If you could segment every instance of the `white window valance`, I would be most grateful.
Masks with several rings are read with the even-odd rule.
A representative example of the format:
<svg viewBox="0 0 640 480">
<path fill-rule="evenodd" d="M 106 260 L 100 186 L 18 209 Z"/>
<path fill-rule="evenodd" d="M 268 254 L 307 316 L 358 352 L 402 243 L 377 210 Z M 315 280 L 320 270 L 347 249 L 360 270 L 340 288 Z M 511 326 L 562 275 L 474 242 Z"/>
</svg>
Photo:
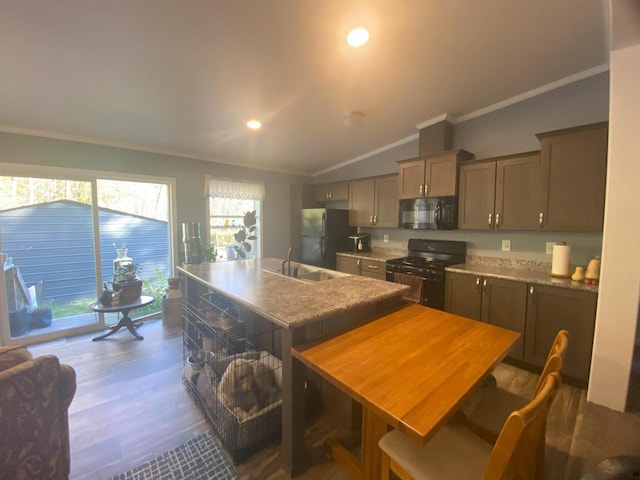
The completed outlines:
<svg viewBox="0 0 640 480">
<path fill-rule="evenodd" d="M 263 200 L 265 193 L 264 184 L 260 182 L 251 182 L 239 180 L 234 180 L 223 178 L 218 178 L 205 175 L 204 194 L 205 197 L 215 197 L 235 199 L 258 200 Z"/>
</svg>

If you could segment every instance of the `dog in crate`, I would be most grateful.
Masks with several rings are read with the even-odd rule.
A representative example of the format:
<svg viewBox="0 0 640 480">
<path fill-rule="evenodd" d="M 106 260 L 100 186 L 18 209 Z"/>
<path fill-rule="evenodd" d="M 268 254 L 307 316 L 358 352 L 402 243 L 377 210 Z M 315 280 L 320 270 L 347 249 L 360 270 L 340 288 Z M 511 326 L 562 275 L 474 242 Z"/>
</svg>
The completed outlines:
<svg viewBox="0 0 640 480">
<path fill-rule="evenodd" d="M 244 420 L 254 415 L 261 409 L 278 399 L 278 389 L 273 373 L 268 367 L 257 360 L 237 358 L 229 363 L 221 379 L 218 389 L 219 400 L 230 409 L 240 420 Z"/>
</svg>

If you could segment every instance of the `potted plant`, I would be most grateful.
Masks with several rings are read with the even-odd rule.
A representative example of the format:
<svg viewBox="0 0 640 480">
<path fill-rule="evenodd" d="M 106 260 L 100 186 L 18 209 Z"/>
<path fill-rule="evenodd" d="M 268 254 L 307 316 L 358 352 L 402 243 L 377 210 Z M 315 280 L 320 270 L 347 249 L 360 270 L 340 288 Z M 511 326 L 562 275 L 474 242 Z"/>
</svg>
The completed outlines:
<svg viewBox="0 0 640 480">
<path fill-rule="evenodd" d="M 209 246 L 204 249 L 204 257 L 205 261 L 210 262 L 212 263 L 217 261 L 217 249 L 213 242 Z"/>
<path fill-rule="evenodd" d="M 247 259 L 247 254 L 251 252 L 253 246 L 248 242 L 258 239 L 255 234 L 257 221 L 256 214 L 256 210 L 248 212 L 245 212 L 243 219 L 243 225 L 239 231 L 234 234 L 234 238 L 238 244 L 234 248 L 238 258 Z"/>
<path fill-rule="evenodd" d="M 122 304 L 130 303 L 139 298 L 142 292 L 142 288 L 143 280 L 136 278 L 141 269 L 140 265 L 135 263 L 117 264 L 115 271 L 115 279 L 113 283 L 113 288 L 114 292 L 120 292 L 119 302 Z"/>
</svg>

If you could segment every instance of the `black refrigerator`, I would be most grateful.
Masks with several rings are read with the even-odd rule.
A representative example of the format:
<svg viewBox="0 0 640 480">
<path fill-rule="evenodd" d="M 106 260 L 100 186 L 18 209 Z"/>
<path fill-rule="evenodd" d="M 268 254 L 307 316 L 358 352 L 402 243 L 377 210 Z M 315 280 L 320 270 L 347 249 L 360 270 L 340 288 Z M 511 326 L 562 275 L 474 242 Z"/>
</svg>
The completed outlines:
<svg viewBox="0 0 640 480">
<path fill-rule="evenodd" d="M 299 261 L 304 264 L 313 265 L 330 269 L 336 269 L 336 252 L 346 251 L 353 247 L 353 241 L 347 237 L 356 233 L 355 227 L 349 227 L 349 210 L 313 208 L 301 210 L 300 225 L 300 244 Z"/>
</svg>

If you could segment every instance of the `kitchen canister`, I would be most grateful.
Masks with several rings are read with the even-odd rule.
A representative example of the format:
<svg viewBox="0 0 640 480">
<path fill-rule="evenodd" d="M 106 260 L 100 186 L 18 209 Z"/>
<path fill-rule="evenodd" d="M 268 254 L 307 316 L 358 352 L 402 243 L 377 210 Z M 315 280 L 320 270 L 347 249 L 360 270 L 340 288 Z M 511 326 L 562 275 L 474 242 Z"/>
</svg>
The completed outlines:
<svg viewBox="0 0 640 480">
<path fill-rule="evenodd" d="M 570 257 L 571 251 L 570 246 L 565 243 L 567 242 L 562 242 L 553 246 L 551 276 L 556 277 L 570 277 Z"/>
<path fill-rule="evenodd" d="M 195 264 L 202 263 L 204 258 L 203 253 L 203 248 L 200 233 L 200 224 L 197 222 L 184 222 L 182 224 L 184 255 L 184 264 Z"/>
</svg>

